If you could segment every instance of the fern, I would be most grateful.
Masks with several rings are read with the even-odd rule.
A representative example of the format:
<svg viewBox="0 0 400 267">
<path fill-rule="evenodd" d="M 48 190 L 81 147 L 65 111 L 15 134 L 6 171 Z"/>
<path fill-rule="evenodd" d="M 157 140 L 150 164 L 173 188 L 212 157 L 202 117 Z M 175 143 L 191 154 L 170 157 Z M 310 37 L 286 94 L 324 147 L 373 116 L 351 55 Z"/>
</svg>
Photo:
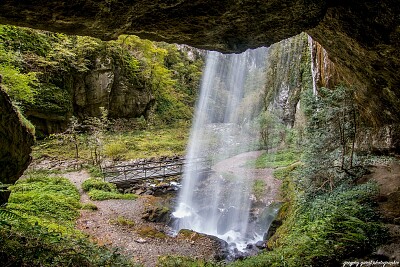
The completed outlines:
<svg viewBox="0 0 400 267">
<path fill-rule="evenodd" d="M 0 207 L 0 227 L 2 226 L 6 226 L 11 227 L 10 220 L 20 219 L 21 217 L 15 213 L 14 213 L 10 211 L 5 207 Z"/>
</svg>

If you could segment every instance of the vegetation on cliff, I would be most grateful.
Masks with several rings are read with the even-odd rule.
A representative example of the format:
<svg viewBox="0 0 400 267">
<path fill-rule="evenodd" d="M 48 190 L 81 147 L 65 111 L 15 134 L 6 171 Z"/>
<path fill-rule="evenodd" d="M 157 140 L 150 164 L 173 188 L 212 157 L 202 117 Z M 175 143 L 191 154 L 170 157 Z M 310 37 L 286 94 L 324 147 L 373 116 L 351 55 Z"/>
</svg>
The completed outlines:
<svg viewBox="0 0 400 267">
<path fill-rule="evenodd" d="M 6 91 L 29 119 L 45 134 L 64 131 L 67 126 L 69 118 L 73 115 L 81 119 L 88 116 L 98 116 L 100 107 L 107 109 L 111 118 L 128 118 L 144 116 L 154 122 L 171 123 L 181 120 L 190 120 L 192 114 L 203 62 L 201 54 L 196 50 L 180 46 L 142 40 L 134 36 L 122 36 L 116 41 L 105 42 L 91 37 L 71 36 L 8 26 L 0 26 L 0 71 Z"/>
</svg>

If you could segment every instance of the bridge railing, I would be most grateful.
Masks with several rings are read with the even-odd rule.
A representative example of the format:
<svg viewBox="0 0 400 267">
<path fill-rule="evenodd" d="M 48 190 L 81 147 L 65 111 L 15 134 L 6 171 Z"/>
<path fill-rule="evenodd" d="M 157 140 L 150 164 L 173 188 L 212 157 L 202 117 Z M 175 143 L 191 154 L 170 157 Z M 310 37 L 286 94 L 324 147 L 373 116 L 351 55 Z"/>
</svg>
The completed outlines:
<svg viewBox="0 0 400 267">
<path fill-rule="evenodd" d="M 119 165 L 104 167 L 103 172 L 104 180 L 111 182 L 115 182 L 127 180 L 146 179 L 151 179 L 182 175 L 185 165 L 191 164 L 191 170 L 198 171 L 202 171 L 209 170 L 212 162 L 203 158 L 190 159 L 180 158 L 176 158 L 174 159 L 169 159 L 158 161 L 146 161 L 136 162 L 132 164 Z"/>
</svg>

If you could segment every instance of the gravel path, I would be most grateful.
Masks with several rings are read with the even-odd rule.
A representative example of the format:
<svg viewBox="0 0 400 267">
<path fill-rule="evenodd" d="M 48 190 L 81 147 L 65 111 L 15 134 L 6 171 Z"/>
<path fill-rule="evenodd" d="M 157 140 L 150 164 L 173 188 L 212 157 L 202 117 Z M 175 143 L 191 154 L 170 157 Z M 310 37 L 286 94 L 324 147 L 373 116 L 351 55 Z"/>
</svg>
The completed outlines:
<svg viewBox="0 0 400 267">
<path fill-rule="evenodd" d="M 122 253 L 131 257 L 137 262 L 141 263 L 145 266 L 155 267 L 159 256 L 168 255 L 176 255 L 187 256 L 206 259 L 214 259 L 216 252 L 216 242 L 206 237 L 195 238 L 195 242 L 188 237 L 180 236 L 176 238 L 164 235 L 163 238 L 141 236 L 138 232 L 146 228 L 155 229 L 161 232 L 165 231 L 165 226 L 161 224 L 147 222 L 141 219 L 143 212 L 149 205 L 153 205 L 158 199 L 151 196 L 140 197 L 135 200 L 117 200 L 91 201 L 86 193 L 80 188 L 83 181 L 89 178 L 89 174 L 85 171 L 71 172 L 63 175 L 77 186 L 81 194 L 81 203 L 92 203 L 96 205 L 98 209 L 97 211 L 82 210 L 81 215 L 77 222 L 77 228 L 88 234 L 95 241 L 101 245 L 107 245 L 113 247 L 119 248 Z M 125 226 L 111 222 L 119 217 L 133 222 L 133 225 Z"/>
</svg>

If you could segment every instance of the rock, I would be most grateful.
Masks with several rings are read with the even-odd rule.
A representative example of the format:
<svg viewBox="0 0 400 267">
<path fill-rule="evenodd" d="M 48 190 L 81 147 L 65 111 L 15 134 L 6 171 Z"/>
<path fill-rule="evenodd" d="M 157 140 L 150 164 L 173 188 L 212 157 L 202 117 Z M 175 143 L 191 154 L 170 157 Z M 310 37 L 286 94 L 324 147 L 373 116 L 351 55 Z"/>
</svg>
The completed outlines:
<svg viewBox="0 0 400 267">
<path fill-rule="evenodd" d="M 145 195 L 152 195 L 155 193 L 151 190 L 147 190 L 144 194 Z"/>
<path fill-rule="evenodd" d="M 138 238 L 140 239 L 137 239 L 134 241 L 140 244 L 147 243 L 147 240 L 142 238 Z"/>
<path fill-rule="evenodd" d="M 14 184 L 28 166 L 31 161 L 31 157 L 30 154 L 32 150 L 31 147 L 34 143 L 33 129 L 31 131 L 21 118 L 18 112 L 13 105 L 8 95 L 7 95 L 0 86 L 0 182 L 6 184 Z M 3 204 L 8 198 L 9 192 L 4 192 L 0 197 Z"/>
<path fill-rule="evenodd" d="M 141 189 L 139 189 L 135 191 L 135 194 L 138 195 L 142 195 L 145 191 Z"/>
<path fill-rule="evenodd" d="M 156 223 L 165 222 L 163 223 L 168 222 L 170 209 L 166 207 L 151 207 L 145 210 L 143 217 L 142 215 L 142 219 L 152 222 L 158 222 Z"/>
<path fill-rule="evenodd" d="M 282 221 L 278 219 L 274 219 L 276 220 L 273 220 L 267 232 L 266 234 L 265 232 L 263 239 L 265 240 L 269 240 L 275 233 L 278 228 L 282 225 Z"/>
<path fill-rule="evenodd" d="M 254 248 L 254 244 L 247 244 L 246 249 L 249 249 L 250 250 Z"/>
<path fill-rule="evenodd" d="M 266 245 L 264 241 L 260 241 L 256 242 L 255 246 L 260 249 L 262 249 L 266 248 Z"/>
</svg>

